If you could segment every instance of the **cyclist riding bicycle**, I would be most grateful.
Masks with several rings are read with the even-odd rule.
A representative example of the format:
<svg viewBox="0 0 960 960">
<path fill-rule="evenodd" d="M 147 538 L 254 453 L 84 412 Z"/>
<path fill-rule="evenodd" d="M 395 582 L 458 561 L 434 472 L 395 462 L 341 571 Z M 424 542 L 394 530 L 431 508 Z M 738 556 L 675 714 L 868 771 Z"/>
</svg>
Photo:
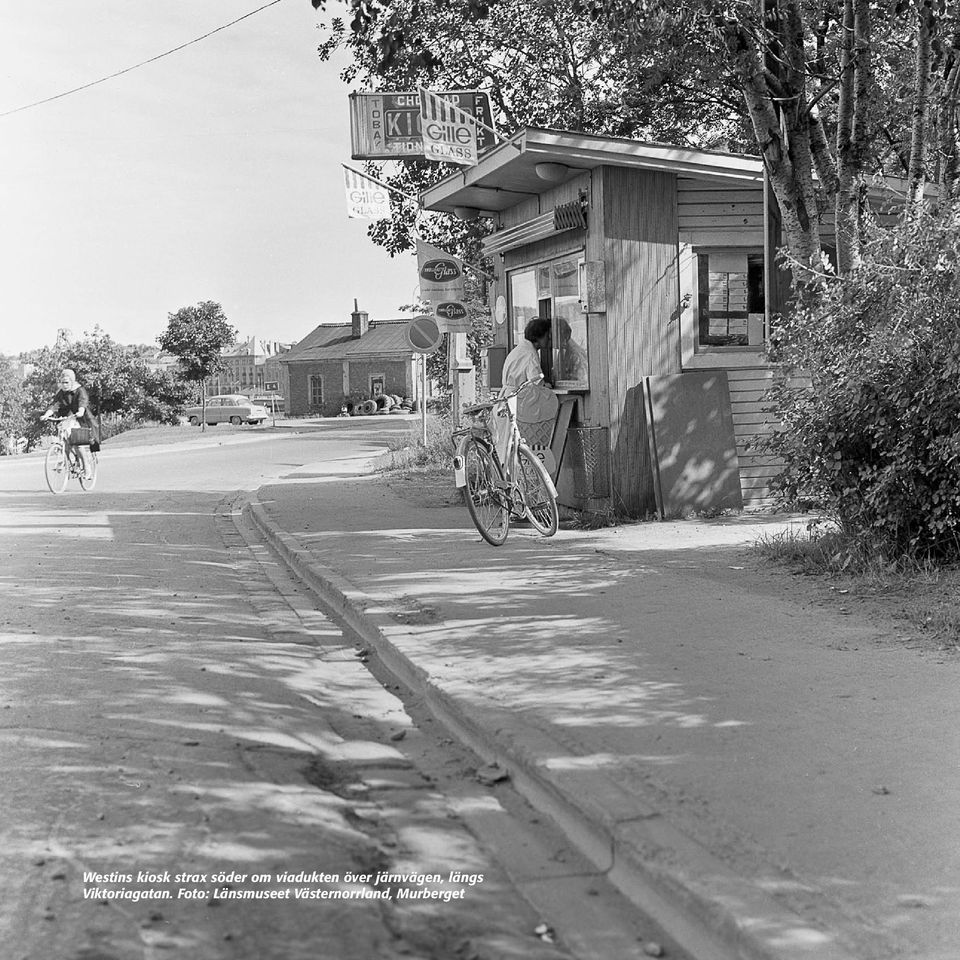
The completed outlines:
<svg viewBox="0 0 960 960">
<path fill-rule="evenodd" d="M 87 391 L 78 382 L 74 371 L 68 368 L 62 371 L 58 382 L 59 388 L 48 408 L 41 417 L 42 421 L 73 416 L 80 426 L 90 428 L 94 437 L 96 428 L 94 419 L 90 411 Z M 65 440 L 66 452 L 69 457 L 72 448 L 79 454 L 83 466 L 85 479 L 89 480 L 93 477 L 90 449 L 89 445 L 71 444 L 68 436 Z"/>
</svg>

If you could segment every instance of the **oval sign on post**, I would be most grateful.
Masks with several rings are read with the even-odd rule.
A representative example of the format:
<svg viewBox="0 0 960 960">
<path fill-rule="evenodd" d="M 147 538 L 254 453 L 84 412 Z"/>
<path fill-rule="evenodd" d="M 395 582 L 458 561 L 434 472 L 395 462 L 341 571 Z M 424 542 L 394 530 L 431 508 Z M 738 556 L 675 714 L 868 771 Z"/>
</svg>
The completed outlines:
<svg viewBox="0 0 960 960">
<path fill-rule="evenodd" d="M 412 319 L 407 325 L 407 339 L 412 349 L 416 352 L 424 354 L 431 354 L 438 348 L 443 336 L 436 321 L 433 316 L 420 316 Z"/>
<path fill-rule="evenodd" d="M 448 301 L 437 304 L 434 311 L 438 324 L 443 332 L 450 333 L 469 333 L 471 329 L 468 308 L 460 301 Z"/>
<path fill-rule="evenodd" d="M 455 281 L 463 275 L 457 262 L 453 259 L 447 259 L 435 258 L 427 261 L 419 271 L 420 278 L 437 283 L 450 283 Z"/>
<path fill-rule="evenodd" d="M 443 302 L 437 305 L 435 311 L 437 315 L 448 321 L 459 321 L 465 319 L 468 314 L 467 308 L 461 302 L 453 301 L 451 302 Z"/>
</svg>

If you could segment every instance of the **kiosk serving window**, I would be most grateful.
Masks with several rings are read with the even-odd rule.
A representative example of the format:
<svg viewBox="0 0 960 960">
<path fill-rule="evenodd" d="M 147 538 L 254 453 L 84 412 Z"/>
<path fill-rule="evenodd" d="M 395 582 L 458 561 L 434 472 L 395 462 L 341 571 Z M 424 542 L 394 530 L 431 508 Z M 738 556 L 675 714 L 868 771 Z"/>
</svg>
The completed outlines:
<svg viewBox="0 0 960 960">
<path fill-rule="evenodd" d="M 697 341 L 699 347 L 761 347 L 764 341 L 764 269 L 762 252 L 697 250 L 696 254 L 697 300 L 698 312 Z"/>
<path fill-rule="evenodd" d="M 583 261 L 582 255 L 572 255 L 511 272 L 509 277 L 512 347 L 521 341 L 527 321 L 537 316 L 550 318 L 552 326 L 551 344 L 542 362 L 547 379 L 558 389 L 587 390 L 589 383 L 589 369 L 587 341 L 587 315 L 582 311 L 579 284 L 580 265 Z"/>
</svg>

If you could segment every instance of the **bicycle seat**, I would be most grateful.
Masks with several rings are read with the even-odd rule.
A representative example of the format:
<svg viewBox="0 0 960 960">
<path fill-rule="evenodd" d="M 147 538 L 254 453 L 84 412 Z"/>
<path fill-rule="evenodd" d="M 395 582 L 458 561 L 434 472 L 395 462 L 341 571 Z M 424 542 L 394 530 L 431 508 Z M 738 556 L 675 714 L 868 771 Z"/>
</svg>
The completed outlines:
<svg viewBox="0 0 960 960">
<path fill-rule="evenodd" d="M 464 407 L 462 411 L 463 415 L 471 415 L 488 410 L 492 409 L 494 405 L 493 401 L 477 404 Z"/>
</svg>

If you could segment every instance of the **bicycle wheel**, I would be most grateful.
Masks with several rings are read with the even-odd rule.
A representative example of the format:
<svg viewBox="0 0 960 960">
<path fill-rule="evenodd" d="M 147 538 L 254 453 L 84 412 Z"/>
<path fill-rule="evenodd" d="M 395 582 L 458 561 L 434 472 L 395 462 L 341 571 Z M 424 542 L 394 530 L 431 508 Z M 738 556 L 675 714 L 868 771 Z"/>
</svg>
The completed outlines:
<svg viewBox="0 0 960 960">
<path fill-rule="evenodd" d="M 524 443 L 519 445 L 517 455 L 518 483 L 522 490 L 526 515 L 536 529 L 547 538 L 557 533 L 559 517 L 555 489 L 542 462 Z"/>
<path fill-rule="evenodd" d="M 84 476 L 82 464 L 81 464 L 79 481 L 82 488 L 88 491 L 93 489 L 97 480 L 98 470 L 98 455 L 90 450 L 89 456 L 90 470 L 91 477 L 87 480 Z"/>
<path fill-rule="evenodd" d="M 462 451 L 466 476 L 466 498 L 468 510 L 475 525 L 484 539 L 494 546 L 503 544 L 509 532 L 510 514 L 508 500 L 504 493 L 502 472 L 488 447 L 470 436 L 464 443 Z"/>
<path fill-rule="evenodd" d="M 48 487 L 52 493 L 59 494 L 65 490 L 70 474 L 70 470 L 63 444 L 57 441 L 48 448 L 45 460 L 45 477 Z"/>
</svg>

